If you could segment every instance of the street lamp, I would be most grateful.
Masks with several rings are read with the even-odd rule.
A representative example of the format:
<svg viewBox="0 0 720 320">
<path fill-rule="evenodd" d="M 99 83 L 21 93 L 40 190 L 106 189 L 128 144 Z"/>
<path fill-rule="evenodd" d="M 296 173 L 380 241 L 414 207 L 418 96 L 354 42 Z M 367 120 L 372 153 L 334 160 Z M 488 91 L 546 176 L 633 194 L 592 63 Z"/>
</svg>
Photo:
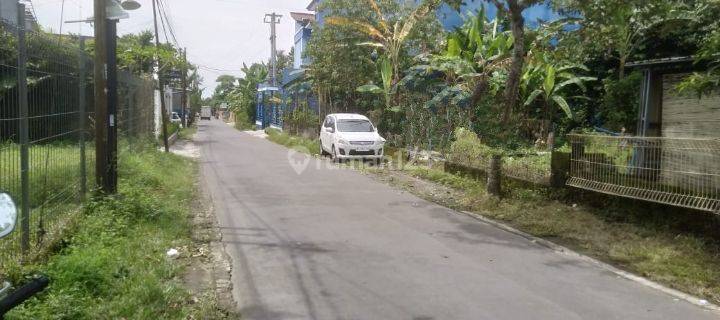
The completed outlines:
<svg viewBox="0 0 720 320">
<path fill-rule="evenodd" d="M 126 1 L 122 1 L 121 4 L 122 8 L 129 11 L 135 10 L 140 8 L 141 6 L 139 2 L 132 0 L 124 0 Z"/>
</svg>

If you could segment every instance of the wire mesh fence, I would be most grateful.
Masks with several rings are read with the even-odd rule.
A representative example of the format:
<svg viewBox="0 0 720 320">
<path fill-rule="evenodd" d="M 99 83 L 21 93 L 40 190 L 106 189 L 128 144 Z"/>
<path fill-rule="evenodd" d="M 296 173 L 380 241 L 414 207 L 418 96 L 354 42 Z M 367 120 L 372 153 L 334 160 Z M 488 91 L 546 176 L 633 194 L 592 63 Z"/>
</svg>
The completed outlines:
<svg viewBox="0 0 720 320">
<path fill-rule="evenodd" d="M 684 139 L 678 138 L 581 135 L 568 135 L 572 148 L 568 185 L 576 187 L 609 194 L 712 212 L 720 214 L 720 139 Z"/>
<path fill-rule="evenodd" d="M 0 21 L 0 115 L 0 190 L 9 193 L 16 201 L 20 210 L 20 220 L 14 233 L 0 241 L 0 270 L 21 262 L 21 258 L 37 253 L 59 239 L 63 230 L 77 215 L 87 192 L 92 191 L 94 185 L 94 118 L 92 57 L 84 51 L 80 38 L 54 35 L 35 30 L 27 30 L 7 21 Z M 122 74 L 119 84 L 119 105 L 118 124 L 122 136 L 132 144 L 130 137 L 149 136 L 153 130 L 153 81 L 128 74 Z"/>
</svg>

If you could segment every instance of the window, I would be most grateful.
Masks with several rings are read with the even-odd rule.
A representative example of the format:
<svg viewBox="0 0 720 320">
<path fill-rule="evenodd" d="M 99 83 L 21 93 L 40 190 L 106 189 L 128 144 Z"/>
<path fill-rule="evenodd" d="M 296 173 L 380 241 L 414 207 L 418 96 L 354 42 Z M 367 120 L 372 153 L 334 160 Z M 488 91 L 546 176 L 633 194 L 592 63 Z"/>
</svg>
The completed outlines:
<svg viewBox="0 0 720 320">
<path fill-rule="evenodd" d="M 370 121 L 366 120 L 341 120 L 337 122 L 338 131 L 343 132 L 373 132 L 374 128 Z"/>
</svg>

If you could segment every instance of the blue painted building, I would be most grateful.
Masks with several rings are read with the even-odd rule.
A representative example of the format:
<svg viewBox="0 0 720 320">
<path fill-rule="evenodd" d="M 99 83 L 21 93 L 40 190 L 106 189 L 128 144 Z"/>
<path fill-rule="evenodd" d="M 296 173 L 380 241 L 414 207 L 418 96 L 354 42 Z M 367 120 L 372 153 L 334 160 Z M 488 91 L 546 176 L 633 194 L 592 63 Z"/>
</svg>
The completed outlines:
<svg viewBox="0 0 720 320">
<path fill-rule="evenodd" d="M 260 129 L 271 125 L 282 127 L 282 119 L 266 119 L 275 116 L 282 117 L 283 113 L 289 112 L 297 108 L 308 108 L 318 113 L 318 100 L 312 93 L 311 84 L 307 82 L 305 77 L 306 69 L 313 61 L 304 55 L 313 32 L 313 27 L 321 27 L 324 22 L 324 13 L 316 9 L 322 0 L 311 0 L 306 8 L 309 12 L 291 12 L 290 15 L 295 22 L 293 68 L 282 70 L 282 77 L 279 88 L 270 88 L 266 86 L 259 87 L 258 112 L 257 124 Z M 497 8 L 493 5 L 484 0 L 467 0 L 458 12 L 446 5 L 442 6 L 437 13 L 438 18 L 445 29 L 449 30 L 462 25 L 465 16 L 473 14 L 483 5 L 489 19 L 493 19 L 497 13 Z M 524 11 L 524 16 L 529 27 L 535 27 L 539 21 L 551 21 L 560 17 L 547 4 L 538 4 Z M 269 96 L 275 97 L 274 101 L 283 100 L 279 105 L 263 104 L 264 99 L 259 98 Z"/>
</svg>

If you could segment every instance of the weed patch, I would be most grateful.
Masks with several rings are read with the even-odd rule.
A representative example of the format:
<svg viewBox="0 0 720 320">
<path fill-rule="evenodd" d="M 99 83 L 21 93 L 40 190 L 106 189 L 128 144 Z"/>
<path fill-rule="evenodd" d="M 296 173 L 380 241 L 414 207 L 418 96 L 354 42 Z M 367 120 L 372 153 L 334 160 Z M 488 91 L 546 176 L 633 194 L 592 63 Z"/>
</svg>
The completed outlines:
<svg viewBox="0 0 720 320">
<path fill-rule="evenodd" d="M 310 139 L 292 135 L 286 133 L 275 129 L 266 129 L 266 133 L 268 134 L 268 140 L 301 152 L 312 154 L 320 154 L 319 139 Z"/>
<path fill-rule="evenodd" d="M 183 266 L 181 261 L 166 259 L 165 250 L 190 245 L 190 203 L 194 196 L 195 164 L 179 156 L 161 153 L 149 147 L 121 153 L 119 193 L 115 196 L 91 201 L 85 208 L 81 218 L 59 253 L 50 257 L 46 264 L 27 266 L 19 274 L 44 273 L 52 280 L 48 289 L 7 315 L 7 319 L 176 319 L 217 317 L 216 309 L 201 303 L 193 303 L 180 278 Z M 22 281 L 16 273 L 13 280 L 17 283 Z"/>
</svg>

